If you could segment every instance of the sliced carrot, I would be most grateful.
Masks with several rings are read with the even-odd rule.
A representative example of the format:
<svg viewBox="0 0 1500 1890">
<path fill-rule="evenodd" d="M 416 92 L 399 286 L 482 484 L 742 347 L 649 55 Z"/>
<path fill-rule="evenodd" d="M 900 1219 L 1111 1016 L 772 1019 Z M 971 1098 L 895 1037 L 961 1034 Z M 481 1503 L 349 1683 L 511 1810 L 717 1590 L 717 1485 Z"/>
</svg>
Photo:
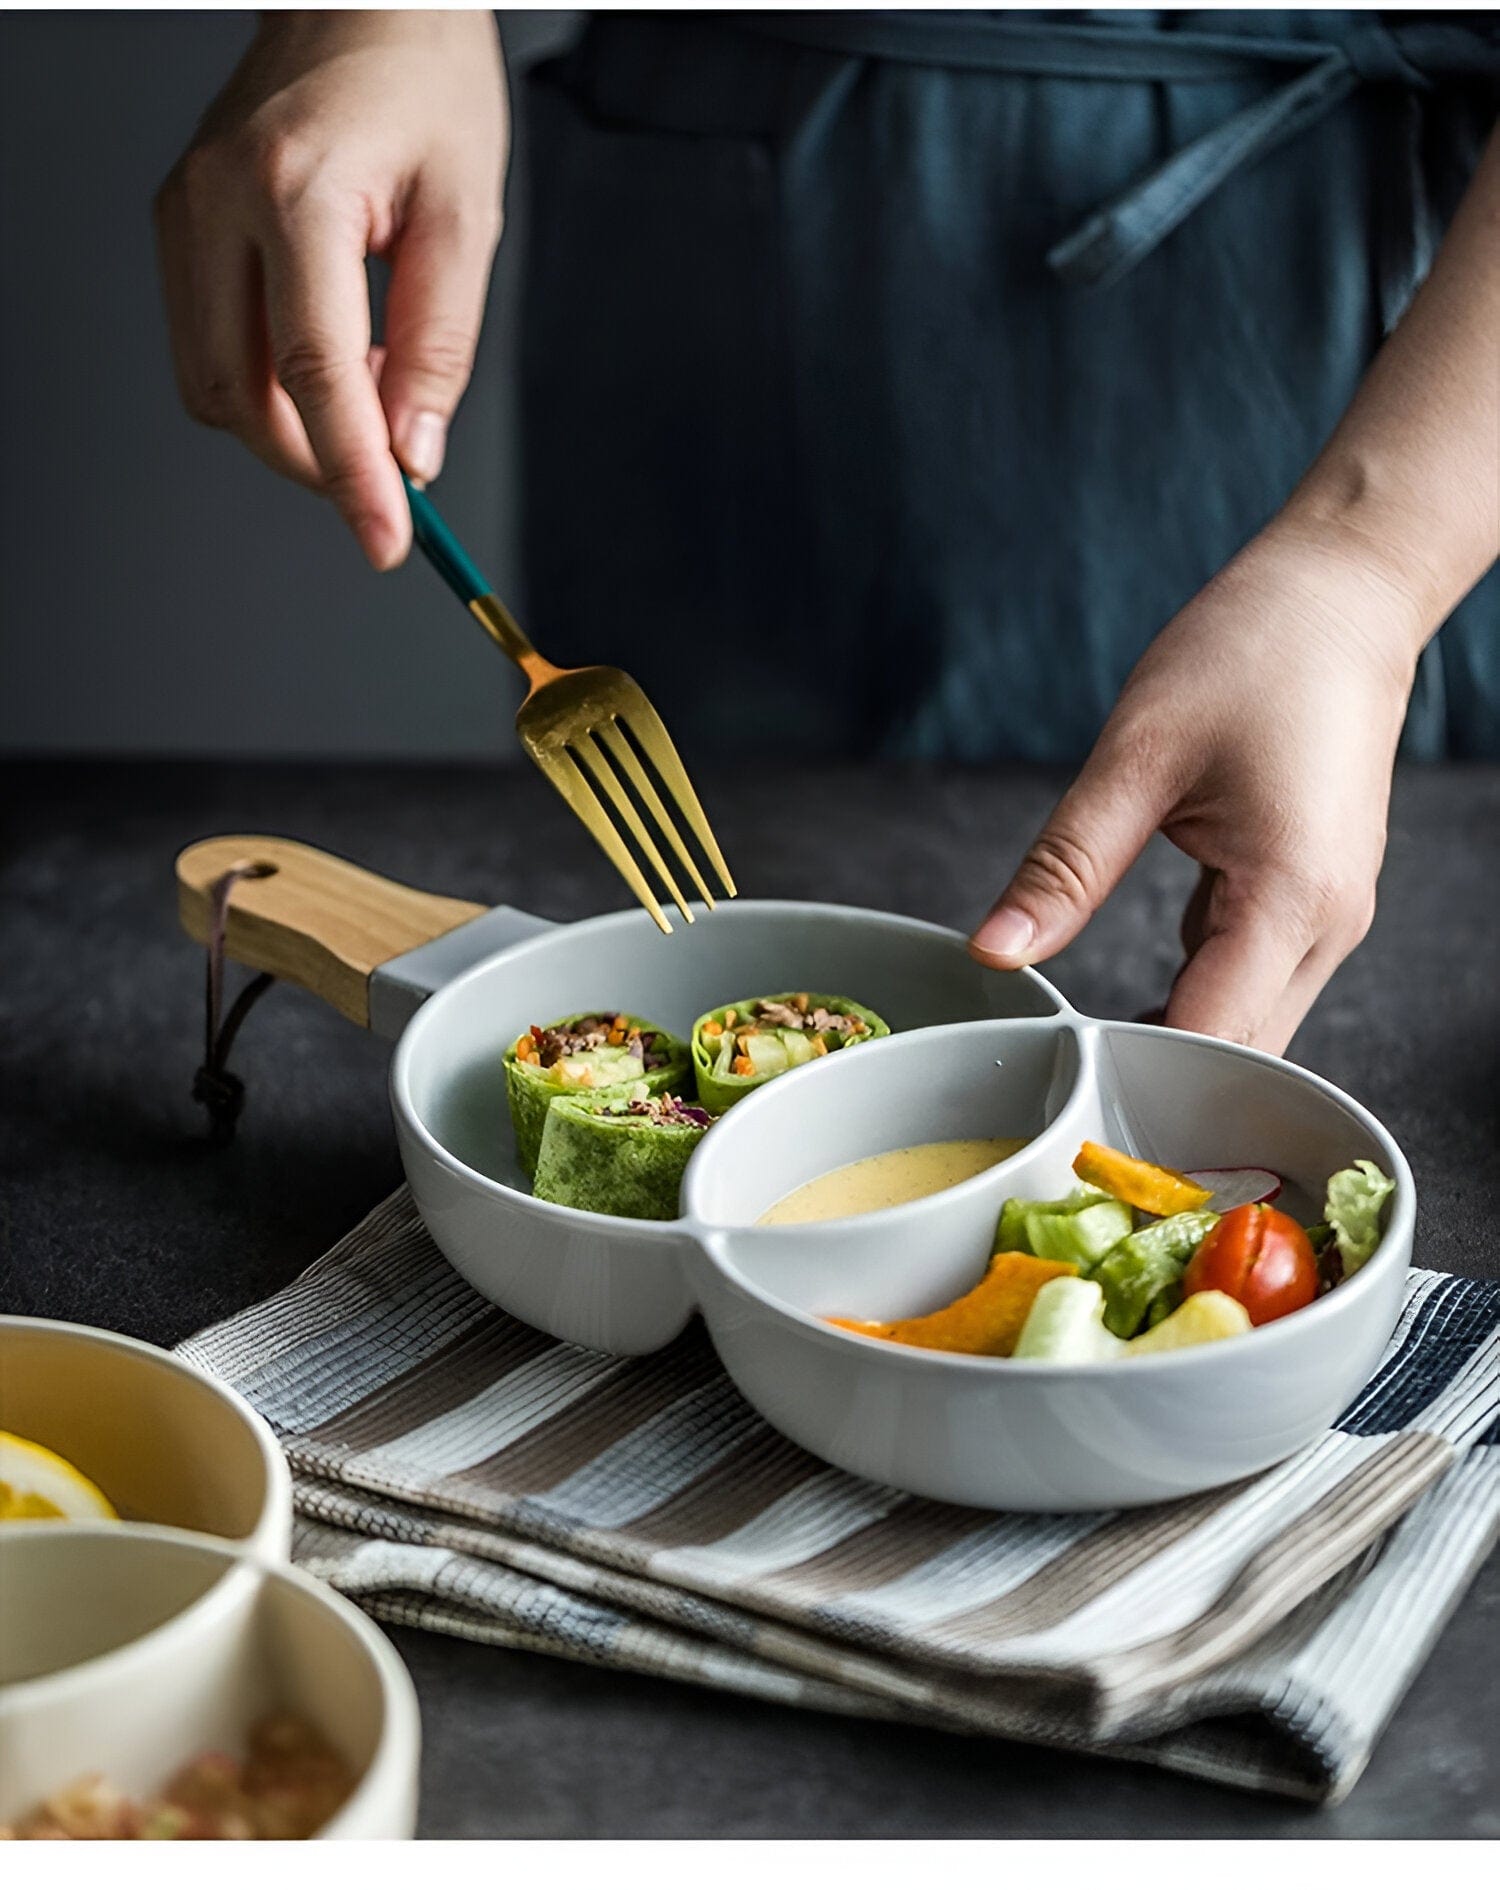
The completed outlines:
<svg viewBox="0 0 1500 1890">
<path fill-rule="evenodd" d="M 1166 1215 L 1197 1210 L 1208 1202 L 1212 1193 L 1179 1172 L 1153 1165 L 1103 1145 L 1085 1141 L 1072 1167 L 1082 1182 L 1101 1188 L 1119 1200 L 1151 1214 Z"/>
<path fill-rule="evenodd" d="M 927 1315 L 890 1322 L 868 1322 L 834 1319 L 828 1322 L 848 1331 L 922 1348 L 999 1357 L 1011 1356 L 1039 1288 L 1055 1277 L 1078 1274 L 1077 1265 L 1020 1253 L 995 1254 L 983 1279 L 971 1291 L 949 1305 Z"/>
<path fill-rule="evenodd" d="M 706 1037 L 712 1037 L 716 1038 L 722 1035 L 724 1027 L 717 1020 L 709 1019 L 702 1026 L 702 1034 Z"/>
<path fill-rule="evenodd" d="M 732 1059 L 731 1072 L 738 1076 L 749 1076 L 754 1074 L 754 1066 L 752 1061 L 748 1056 L 741 1054 Z"/>
</svg>

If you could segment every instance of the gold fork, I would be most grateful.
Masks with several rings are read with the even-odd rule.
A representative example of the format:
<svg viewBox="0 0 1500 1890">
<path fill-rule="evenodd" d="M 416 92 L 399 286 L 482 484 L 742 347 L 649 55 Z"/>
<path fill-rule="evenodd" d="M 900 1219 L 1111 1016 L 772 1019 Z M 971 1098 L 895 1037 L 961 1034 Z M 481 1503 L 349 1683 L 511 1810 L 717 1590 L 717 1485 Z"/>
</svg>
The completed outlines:
<svg viewBox="0 0 1500 1890">
<path fill-rule="evenodd" d="M 625 836 L 629 836 L 689 925 L 694 916 L 640 810 L 645 810 L 711 910 L 716 903 L 704 876 L 643 763 L 648 761 L 730 898 L 737 890 L 703 810 L 665 725 L 636 681 L 614 667 L 557 668 L 536 650 L 420 487 L 406 482 L 416 544 L 498 646 L 525 673 L 530 687 L 515 721 L 523 746 L 572 808 L 664 933 L 673 929 Z"/>
</svg>

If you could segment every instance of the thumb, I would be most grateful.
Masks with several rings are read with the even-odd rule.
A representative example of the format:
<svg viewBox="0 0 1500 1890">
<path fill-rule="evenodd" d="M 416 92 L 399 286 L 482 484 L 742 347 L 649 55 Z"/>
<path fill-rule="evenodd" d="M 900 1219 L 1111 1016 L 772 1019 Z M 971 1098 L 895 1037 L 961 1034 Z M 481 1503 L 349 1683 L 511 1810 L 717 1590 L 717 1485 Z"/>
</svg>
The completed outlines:
<svg viewBox="0 0 1500 1890">
<path fill-rule="evenodd" d="M 438 211 L 415 204 L 394 256 L 386 303 L 385 356 L 379 387 L 395 456 L 410 474 L 425 481 L 437 477 L 444 459 L 449 422 L 468 383 L 476 350 L 499 219 L 474 215 L 451 204 Z"/>
<path fill-rule="evenodd" d="M 1123 876 L 1167 813 L 1172 794 L 1168 784 L 1141 770 L 1138 757 L 1127 758 L 1101 742 L 1027 853 L 1004 893 L 970 940 L 970 952 L 980 962 L 1008 970 L 1045 959 L 1072 942 Z"/>
</svg>

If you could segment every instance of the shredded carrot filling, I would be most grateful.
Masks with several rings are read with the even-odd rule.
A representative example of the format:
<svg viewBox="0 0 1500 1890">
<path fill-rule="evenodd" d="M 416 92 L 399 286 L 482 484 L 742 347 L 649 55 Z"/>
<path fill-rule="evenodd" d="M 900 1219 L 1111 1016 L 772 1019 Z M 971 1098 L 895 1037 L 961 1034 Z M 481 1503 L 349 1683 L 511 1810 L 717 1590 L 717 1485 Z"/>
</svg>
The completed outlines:
<svg viewBox="0 0 1500 1890">
<path fill-rule="evenodd" d="M 733 1059 L 731 1067 L 732 1073 L 739 1076 L 748 1076 L 754 1074 L 754 1066 L 750 1058 L 746 1055 L 741 1054 Z"/>
</svg>

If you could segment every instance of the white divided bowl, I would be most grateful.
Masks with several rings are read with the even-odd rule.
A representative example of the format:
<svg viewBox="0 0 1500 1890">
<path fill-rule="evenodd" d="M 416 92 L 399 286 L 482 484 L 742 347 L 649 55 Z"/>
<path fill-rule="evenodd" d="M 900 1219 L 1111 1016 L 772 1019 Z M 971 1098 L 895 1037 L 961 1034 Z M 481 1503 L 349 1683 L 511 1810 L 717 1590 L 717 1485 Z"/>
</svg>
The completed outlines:
<svg viewBox="0 0 1500 1890">
<path fill-rule="evenodd" d="M 1226 1483 L 1277 1462 L 1319 1433 L 1368 1377 L 1395 1325 L 1411 1250 L 1415 1190 L 1401 1151 L 1370 1114 L 1324 1081 L 1276 1058 L 1154 1027 L 1094 1023 L 1075 1014 L 1037 973 L 995 973 L 973 962 L 960 935 L 919 921 L 846 907 L 737 901 L 665 941 L 640 911 L 540 930 L 446 982 L 407 1023 L 392 1066 L 391 1097 L 406 1174 L 425 1223 L 444 1254 L 484 1297 L 559 1339 L 625 1356 L 660 1349 L 701 1309 L 727 1371 L 767 1420 L 830 1463 L 922 1496 L 993 1508 L 1060 1510 L 1146 1504 Z M 1073 1184 L 1070 1162 L 1087 1136 L 1180 1169 L 1261 1166 L 1283 1173 L 1315 1214 L 1327 1175 L 1359 1156 L 1373 1158 L 1398 1182 L 1382 1247 L 1359 1276 L 1310 1308 L 1246 1336 L 1178 1354 L 1081 1368 L 968 1357 L 890 1345 L 830 1327 L 826 1315 L 890 1318 L 932 1309 L 979 1279 L 1006 1195 L 1057 1196 Z M 792 989 L 840 994 L 870 1006 L 898 1033 L 783 1076 L 735 1106 L 703 1141 L 686 1173 L 681 1220 L 628 1221 L 535 1201 L 516 1165 L 504 1089 L 503 1053 L 526 1027 L 595 1006 L 616 1005 L 685 1036 L 698 1014 L 745 996 Z M 1032 1138 L 1015 1158 L 941 1195 L 879 1214 L 815 1226 L 757 1228 L 758 1215 L 795 1186 L 848 1161 L 910 1144 L 982 1135 Z M 420 951 L 400 963 L 412 996 L 438 981 Z M 489 919 L 521 930 L 544 923 L 501 912 Z"/>
<path fill-rule="evenodd" d="M 254 1552 L 284 1557 L 290 1545 L 292 1505 L 286 1461 L 268 1425 L 237 1393 L 180 1357 L 120 1334 L 50 1320 L 0 1316 L 0 1428 L 58 1452 L 95 1482 L 126 1519 L 180 1527 L 235 1540 Z"/>
<path fill-rule="evenodd" d="M 1321 1432 L 1369 1377 L 1395 1326 L 1411 1251 L 1415 1191 L 1402 1153 L 1374 1118 L 1331 1086 L 1277 1059 L 1197 1036 L 1069 1018 L 979 1023 L 882 1040 L 778 1080 L 736 1106 L 702 1142 L 685 1176 L 683 1200 L 699 1257 L 689 1276 L 722 1363 L 751 1404 L 786 1435 L 840 1468 L 926 1497 L 1004 1510 L 1074 1510 L 1140 1505 L 1224 1484 L 1274 1464 Z M 984 1273 L 1001 1204 L 1010 1195 L 1055 1199 L 1076 1184 L 1070 1165 L 1083 1139 L 1097 1139 L 1180 1169 L 1262 1166 L 1282 1174 L 1314 1213 L 1328 1173 L 1365 1156 L 1397 1179 L 1388 1228 L 1376 1256 L 1351 1280 L 1307 1309 L 1237 1338 L 1155 1357 L 1081 1366 L 964 1356 L 902 1346 L 831 1327 L 828 1316 L 886 1320 L 928 1311 L 967 1291 Z M 1032 1137 L 1017 1155 L 936 1197 L 842 1221 L 759 1227 L 755 1221 L 782 1194 L 834 1166 L 913 1143 L 973 1136 Z"/>
<path fill-rule="evenodd" d="M 525 1028 L 595 1006 L 613 1005 L 686 1037 L 696 1016 L 755 993 L 796 989 L 839 994 L 867 1004 L 898 1031 L 975 1018 L 1056 1016 L 1063 1001 L 1037 974 L 987 971 L 970 958 L 959 934 L 917 920 L 845 907 L 741 899 L 664 939 L 646 913 L 637 910 L 551 929 L 480 963 L 430 996 L 405 1028 L 393 1061 L 390 1094 L 405 1170 L 423 1220 L 447 1259 L 487 1298 L 557 1338 L 623 1355 L 655 1351 L 682 1330 L 695 1306 L 686 1271 L 694 1243 L 679 1223 L 623 1220 L 536 1201 L 515 1161 L 502 1058 Z"/>
<path fill-rule="evenodd" d="M 135 1798 L 155 1792 L 184 1764 L 205 1750 L 242 1751 L 250 1728 L 266 1713 L 289 1711 L 309 1721 L 341 1753 L 356 1779 L 352 1794 L 319 1838 L 408 1838 L 414 1830 L 420 1740 L 416 1698 L 405 1669 L 380 1631 L 350 1603 L 292 1569 L 208 1538 L 173 1529 L 103 1523 L 94 1525 L 13 1525 L 0 1531 L 0 1824 L 14 1820 L 82 1776 L 97 1773 Z"/>
</svg>

